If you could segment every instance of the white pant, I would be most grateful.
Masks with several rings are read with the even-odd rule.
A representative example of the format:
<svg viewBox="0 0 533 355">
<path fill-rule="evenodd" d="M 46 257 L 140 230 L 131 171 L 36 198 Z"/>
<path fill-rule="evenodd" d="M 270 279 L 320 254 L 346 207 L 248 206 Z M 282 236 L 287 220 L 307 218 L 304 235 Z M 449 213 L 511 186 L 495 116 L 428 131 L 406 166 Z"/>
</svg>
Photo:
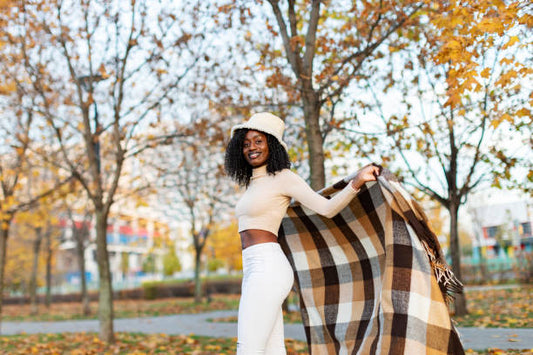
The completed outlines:
<svg viewBox="0 0 533 355">
<path fill-rule="evenodd" d="M 278 243 L 261 243 L 245 248 L 242 253 L 243 263 L 243 274 L 242 289 L 238 317 L 238 332 L 237 355 L 246 355 L 264 354 L 269 355 L 286 354 L 284 342 L 283 316 L 281 305 L 291 290 L 294 280 L 294 276 L 291 266 Z"/>
</svg>

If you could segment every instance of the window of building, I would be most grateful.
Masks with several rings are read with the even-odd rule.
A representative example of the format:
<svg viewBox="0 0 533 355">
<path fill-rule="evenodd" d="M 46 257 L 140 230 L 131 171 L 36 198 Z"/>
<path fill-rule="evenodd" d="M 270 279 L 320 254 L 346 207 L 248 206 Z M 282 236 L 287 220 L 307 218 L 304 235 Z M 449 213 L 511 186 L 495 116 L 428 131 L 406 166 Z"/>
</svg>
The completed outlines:
<svg viewBox="0 0 533 355">
<path fill-rule="evenodd" d="M 498 233 L 498 226 L 492 226 L 487 228 L 487 234 L 489 238 L 495 238 Z"/>
<path fill-rule="evenodd" d="M 531 236 L 531 223 L 529 222 L 524 222 L 526 223 L 521 223 L 521 236 Z"/>
</svg>

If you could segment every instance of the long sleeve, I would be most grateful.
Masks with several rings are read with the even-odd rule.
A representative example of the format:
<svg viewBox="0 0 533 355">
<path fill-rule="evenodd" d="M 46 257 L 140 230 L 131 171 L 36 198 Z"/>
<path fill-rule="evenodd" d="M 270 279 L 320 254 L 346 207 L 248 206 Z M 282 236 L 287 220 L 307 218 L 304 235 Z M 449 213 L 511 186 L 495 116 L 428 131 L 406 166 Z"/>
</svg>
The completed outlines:
<svg viewBox="0 0 533 355">
<path fill-rule="evenodd" d="M 353 188 L 351 182 L 342 190 L 337 193 L 329 200 L 316 192 L 298 175 L 288 170 L 283 170 L 284 194 L 296 200 L 306 207 L 325 217 L 331 218 L 337 214 L 354 198 L 358 191 Z"/>
</svg>

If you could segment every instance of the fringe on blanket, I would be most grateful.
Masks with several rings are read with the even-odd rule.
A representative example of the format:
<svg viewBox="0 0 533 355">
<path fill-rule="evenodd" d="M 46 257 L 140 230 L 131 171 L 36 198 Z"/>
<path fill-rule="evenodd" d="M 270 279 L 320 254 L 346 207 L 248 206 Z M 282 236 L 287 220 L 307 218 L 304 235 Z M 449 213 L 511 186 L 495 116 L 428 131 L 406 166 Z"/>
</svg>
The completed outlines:
<svg viewBox="0 0 533 355">
<path fill-rule="evenodd" d="M 464 287 L 460 280 L 457 278 L 446 261 L 436 235 L 429 226 L 429 221 L 423 209 L 418 202 L 406 193 L 399 183 L 398 179 L 392 174 L 388 170 L 384 169 L 380 181 L 381 185 L 389 190 L 393 194 L 398 191 L 395 196 L 402 208 L 405 208 L 404 212 L 408 219 L 409 224 L 414 228 L 417 235 L 425 249 L 432 268 L 444 298 L 448 305 L 453 302 L 455 294 L 462 293 Z M 391 183 L 396 185 L 394 188 L 390 186 Z M 414 213 L 409 213 L 410 208 Z"/>
</svg>

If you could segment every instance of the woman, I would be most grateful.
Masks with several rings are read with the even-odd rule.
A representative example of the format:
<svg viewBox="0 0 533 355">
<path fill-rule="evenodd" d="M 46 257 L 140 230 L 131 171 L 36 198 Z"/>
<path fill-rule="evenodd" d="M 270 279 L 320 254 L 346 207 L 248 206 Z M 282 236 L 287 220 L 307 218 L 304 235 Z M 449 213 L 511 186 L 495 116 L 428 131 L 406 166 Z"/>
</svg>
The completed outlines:
<svg viewBox="0 0 533 355">
<path fill-rule="evenodd" d="M 283 326 L 282 304 L 291 289 L 294 280 L 293 272 L 289 263 L 277 242 L 277 233 L 292 198 L 323 216 L 332 217 L 342 210 L 357 193 L 362 185 L 369 181 L 374 181 L 379 173 L 379 168 L 371 165 L 364 167 L 348 185 L 331 199 L 327 199 L 312 190 L 302 178 L 289 170 L 290 164 L 286 145 L 283 141 L 284 122 L 278 117 L 269 113 L 259 113 L 254 115 L 245 123 L 233 127 L 231 140 L 228 144 L 225 157 L 225 167 L 227 174 L 239 184 L 248 188 L 236 205 L 236 209 L 242 246 L 243 268 L 244 275 L 238 317 L 238 333 L 237 354 L 285 354 Z"/>
</svg>

